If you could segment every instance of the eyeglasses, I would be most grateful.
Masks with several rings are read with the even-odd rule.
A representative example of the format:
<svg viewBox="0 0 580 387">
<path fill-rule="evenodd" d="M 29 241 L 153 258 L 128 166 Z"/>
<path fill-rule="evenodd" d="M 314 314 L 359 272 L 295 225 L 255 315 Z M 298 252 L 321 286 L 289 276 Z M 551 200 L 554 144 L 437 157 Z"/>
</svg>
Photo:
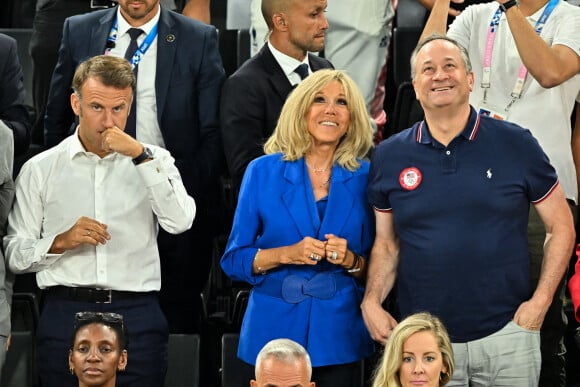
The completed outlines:
<svg viewBox="0 0 580 387">
<path fill-rule="evenodd" d="M 84 323 L 91 322 L 102 322 L 110 324 L 115 324 L 123 326 L 123 316 L 119 314 L 115 313 L 107 312 L 98 312 L 86 311 L 84 312 L 77 312 L 75 315 L 75 328 Z"/>
</svg>

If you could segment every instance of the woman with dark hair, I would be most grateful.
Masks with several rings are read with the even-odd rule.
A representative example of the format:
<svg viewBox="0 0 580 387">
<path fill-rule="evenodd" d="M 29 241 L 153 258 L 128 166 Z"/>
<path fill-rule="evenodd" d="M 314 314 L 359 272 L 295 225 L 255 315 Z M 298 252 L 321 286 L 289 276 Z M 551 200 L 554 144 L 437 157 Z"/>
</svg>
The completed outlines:
<svg viewBox="0 0 580 387">
<path fill-rule="evenodd" d="M 69 365 L 71 374 L 76 374 L 79 381 L 79 387 L 115 387 L 117 370 L 124 371 L 127 363 L 128 335 L 121 315 L 114 313 L 86 312 L 80 312 L 75 315 L 74 331 L 69 352 Z"/>
</svg>

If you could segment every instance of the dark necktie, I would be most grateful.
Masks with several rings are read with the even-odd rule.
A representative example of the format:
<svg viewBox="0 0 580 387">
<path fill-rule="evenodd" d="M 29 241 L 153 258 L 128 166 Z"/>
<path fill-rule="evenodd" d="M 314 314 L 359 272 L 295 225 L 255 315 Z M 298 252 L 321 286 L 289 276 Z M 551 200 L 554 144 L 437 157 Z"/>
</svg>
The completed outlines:
<svg viewBox="0 0 580 387">
<path fill-rule="evenodd" d="M 131 39 L 130 43 L 125 53 L 124 57 L 130 62 L 138 48 L 137 38 L 144 32 L 140 29 L 136 28 L 131 28 L 127 31 Z M 135 138 L 136 138 L 136 116 L 137 94 L 135 90 L 129 116 L 126 123 L 125 132 Z M 135 66 L 134 71 L 136 77 L 137 73 L 138 66 Z"/>
<path fill-rule="evenodd" d="M 308 66 L 307 64 L 303 63 L 302 63 L 293 71 L 298 74 L 301 78 L 303 80 L 309 75 Z"/>
</svg>

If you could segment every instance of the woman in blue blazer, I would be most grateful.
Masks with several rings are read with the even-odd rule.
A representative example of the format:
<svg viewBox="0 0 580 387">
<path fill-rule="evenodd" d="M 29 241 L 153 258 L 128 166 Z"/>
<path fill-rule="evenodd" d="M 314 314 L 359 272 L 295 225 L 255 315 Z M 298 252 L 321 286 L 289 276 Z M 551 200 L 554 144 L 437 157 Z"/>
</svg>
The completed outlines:
<svg viewBox="0 0 580 387">
<path fill-rule="evenodd" d="M 333 70 L 319 70 L 306 78 L 289 96 L 282 110 L 276 129 L 264 147 L 266 155 L 251 162 L 244 176 L 231 234 L 221 264 L 224 271 L 232 279 L 250 283 L 253 287 L 241 329 L 238 356 L 247 363 L 253 364 L 262 346 L 275 338 L 288 338 L 301 343 L 312 357 L 313 379 L 319 387 L 355 386 L 361 382 L 359 360 L 374 353 L 374 344 L 365 327 L 360 310 L 367 259 L 374 236 L 373 217 L 366 199 L 366 192 L 369 163 L 362 159 L 372 146 L 372 131 L 363 99 L 354 82 L 344 72 Z"/>
</svg>

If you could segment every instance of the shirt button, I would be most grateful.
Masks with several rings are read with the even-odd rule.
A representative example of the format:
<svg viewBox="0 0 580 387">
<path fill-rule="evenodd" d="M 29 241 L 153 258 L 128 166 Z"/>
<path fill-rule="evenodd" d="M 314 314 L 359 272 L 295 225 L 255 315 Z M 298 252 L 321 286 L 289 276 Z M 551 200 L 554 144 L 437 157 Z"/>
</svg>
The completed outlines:
<svg viewBox="0 0 580 387">
<path fill-rule="evenodd" d="M 452 153 L 448 150 L 444 153 L 446 153 L 446 155 L 450 155 Z"/>
</svg>

